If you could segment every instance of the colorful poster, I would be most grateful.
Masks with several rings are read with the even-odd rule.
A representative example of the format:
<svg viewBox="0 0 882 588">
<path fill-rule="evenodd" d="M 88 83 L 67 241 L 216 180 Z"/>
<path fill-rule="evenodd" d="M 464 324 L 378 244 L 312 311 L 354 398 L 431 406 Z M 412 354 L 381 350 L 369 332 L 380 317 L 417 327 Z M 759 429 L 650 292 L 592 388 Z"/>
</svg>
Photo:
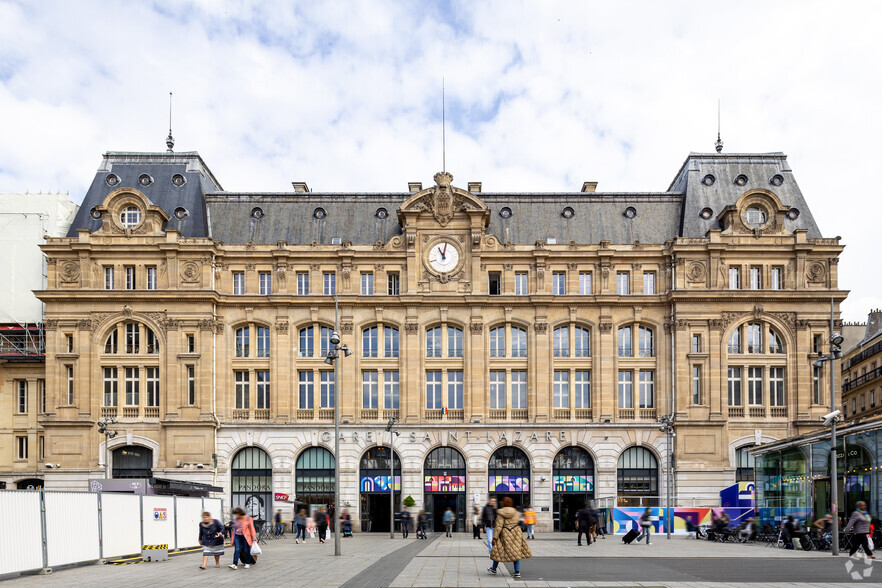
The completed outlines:
<svg viewBox="0 0 882 588">
<path fill-rule="evenodd" d="M 743 522 L 749 517 L 754 516 L 754 508 L 674 508 L 672 520 L 673 524 L 672 534 L 687 534 L 690 528 L 705 525 L 710 525 L 715 517 L 720 517 L 724 512 L 730 517 L 730 524 L 737 526 Z M 639 519 L 645 509 L 637 507 L 638 508 L 613 508 L 613 532 L 622 534 L 631 529 L 639 529 Z M 650 519 L 652 523 L 652 532 L 659 533 L 665 533 L 665 509 L 655 507 L 650 509 Z"/>
<path fill-rule="evenodd" d="M 390 488 L 390 476 L 386 475 L 382 475 L 380 476 L 362 476 L 361 479 L 360 488 L 361 492 L 389 492 Z M 395 476 L 395 491 L 401 491 L 401 476 Z"/>
<path fill-rule="evenodd" d="M 557 493 L 574 492 L 593 492 L 594 489 L 593 476 L 579 475 L 555 475 L 553 478 L 553 492 Z"/>
<path fill-rule="evenodd" d="M 424 487 L 425 492 L 444 492 L 446 493 L 465 492 L 465 476 L 436 476 L 426 475 Z"/>
<path fill-rule="evenodd" d="M 489 491 L 494 492 L 529 492 L 529 477 L 525 476 L 506 476 L 490 476 L 488 486 Z"/>
</svg>

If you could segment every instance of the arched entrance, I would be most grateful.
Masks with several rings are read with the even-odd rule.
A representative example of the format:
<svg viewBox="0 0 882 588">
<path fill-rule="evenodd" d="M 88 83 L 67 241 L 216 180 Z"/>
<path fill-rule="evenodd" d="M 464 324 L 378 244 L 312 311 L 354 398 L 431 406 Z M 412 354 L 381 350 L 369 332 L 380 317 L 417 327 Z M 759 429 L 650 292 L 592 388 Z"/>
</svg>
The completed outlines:
<svg viewBox="0 0 882 588">
<path fill-rule="evenodd" d="M 133 445 L 129 445 L 112 450 L 112 478 L 152 478 L 153 453 L 151 449 L 146 447 Z"/>
<path fill-rule="evenodd" d="M 511 497 L 516 507 L 530 504 L 530 461 L 526 454 L 520 449 L 516 447 L 501 447 L 492 454 L 488 464 L 488 486 L 489 496 L 497 496 L 497 503 L 505 496 Z"/>
<path fill-rule="evenodd" d="M 443 531 L 443 514 L 449 508 L 456 514 L 455 531 L 465 531 L 466 501 L 466 465 L 462 454 L 457 450 L 451 447 L 438 447 L 430 452 L 427 456 L 424 463 L 424 496 L 425 510 L 430 518 L 430 527 L 436 531 Z"/>
<path fill-rule="evenodd" d="M 360 462 L 360 512 L 362 532 L 389 532 L 391 522 L 390 489 L 393 482 L 390 478 L 390 447 L 374 447 L 367 450 L 363 455 Z M 394 499 L 395 509 L 399 509 L 401 497 L 401 466 L 399 456 L 395 452 L 394 457 Z"/>
<path fill-rule="evenodd" d="M 579 509 L 594 498 L 594 465 L 593 458 L 585 449 L 575 446 L 563 448 L 556 456 L 553 463 L 553 478 L 554 530 L 559 531 L 575 531 L 575 516 Z"/>
<path fill-rule="evenodd" d="M 20 490 L 38 490 L 43 487 L 44 482 L 40 479 L 32 478 L 20 480 L 16 483 L 16 488 Z"/>
<path fill-rule="evenodd" d="M 231 466 L 232 507 L 240 507 L 258 523 L 266 521 L 272 507 L 272 463 L 270 457 L 263 449 L 256 447 L 245 447 L 234 456 Z"/>
<path fill-rule="evenodd" d="M 643 447 L 629 447 L 619 457 L 617 469 L 617 482 L 618 506 L 626 507 L 643 506 L 658 506 L 658 482 L 659 474 L 657 461 L 652 452 Z"/>
<path fill-rule="evenodd" d="M 328 509 L 333 502 L 335 482 L 334 473 L 335 463 L 333 454 L 328 450 L 322 447 L 310 447 L 300 454 L 296 462 L 295 473 L 295 497 L 297 504 L 297 509 L 305 508 L 310 515 L 321 507 Z"/>
</svg>

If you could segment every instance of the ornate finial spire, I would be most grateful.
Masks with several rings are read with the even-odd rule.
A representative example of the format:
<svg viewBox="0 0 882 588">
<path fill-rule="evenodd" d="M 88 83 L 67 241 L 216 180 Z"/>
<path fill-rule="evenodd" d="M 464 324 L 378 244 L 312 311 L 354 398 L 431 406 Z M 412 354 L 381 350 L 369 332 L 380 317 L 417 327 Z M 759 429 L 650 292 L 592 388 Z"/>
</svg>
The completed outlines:
<svg viewBox="0 0 882 588">
<path fill-rule="evenodd" d="M 715 149 L 717 153 L 721 153 L 723 149 L 723 143 L 721 139 L 720 128 L 720 101 L 718 98 L 718 134 L 717 139 L 715 143 Z"/>
<path fill-rule="evenodd" d="M 174 143 L 174 139 L 172 135 L 172 91 L 169 94 L 169 133 L 166 139 L 167 151 L 169 153 L 173 152 Z"/>
</svg>

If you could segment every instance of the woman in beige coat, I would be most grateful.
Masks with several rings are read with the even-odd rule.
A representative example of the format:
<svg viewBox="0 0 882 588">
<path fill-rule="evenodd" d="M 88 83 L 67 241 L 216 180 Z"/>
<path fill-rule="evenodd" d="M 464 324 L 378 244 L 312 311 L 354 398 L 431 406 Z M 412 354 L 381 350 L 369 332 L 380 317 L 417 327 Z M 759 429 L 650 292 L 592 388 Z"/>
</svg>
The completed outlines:
<svg viewBox="0 0 882 588">
<path fill-rule="evenodd" d="M 513 506 L 513 501 L 509 496 L 502 500 L 502 508 L 497 510 L 490 556 L 494 563 L 487 571 L 496 575 L 499 562 L 514 562 L 514 571 L 513 577 L 520 578 L 520 560 L 530 558 L 532 554 L 527 544 L 519 524 L 520 520 L 520 513 Z"/>
</svg>

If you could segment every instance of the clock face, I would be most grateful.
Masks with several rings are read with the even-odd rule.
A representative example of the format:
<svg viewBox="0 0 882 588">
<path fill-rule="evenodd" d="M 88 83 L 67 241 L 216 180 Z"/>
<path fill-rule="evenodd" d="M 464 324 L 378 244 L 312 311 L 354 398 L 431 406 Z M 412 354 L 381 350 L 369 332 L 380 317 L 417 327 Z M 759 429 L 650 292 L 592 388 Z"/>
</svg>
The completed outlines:
<svg viewBox="0 0 882 588">
<path fill-rule="evenodd" d="M 457 267 L 460 257 L 459 250 L 451 243 L 446 241 L 442 241 L 432 246 L 428 255 L 428 262 L 431 268 L 437 272 L 442 273 L 446 273 L 450 272 Z"/>
</svg>

